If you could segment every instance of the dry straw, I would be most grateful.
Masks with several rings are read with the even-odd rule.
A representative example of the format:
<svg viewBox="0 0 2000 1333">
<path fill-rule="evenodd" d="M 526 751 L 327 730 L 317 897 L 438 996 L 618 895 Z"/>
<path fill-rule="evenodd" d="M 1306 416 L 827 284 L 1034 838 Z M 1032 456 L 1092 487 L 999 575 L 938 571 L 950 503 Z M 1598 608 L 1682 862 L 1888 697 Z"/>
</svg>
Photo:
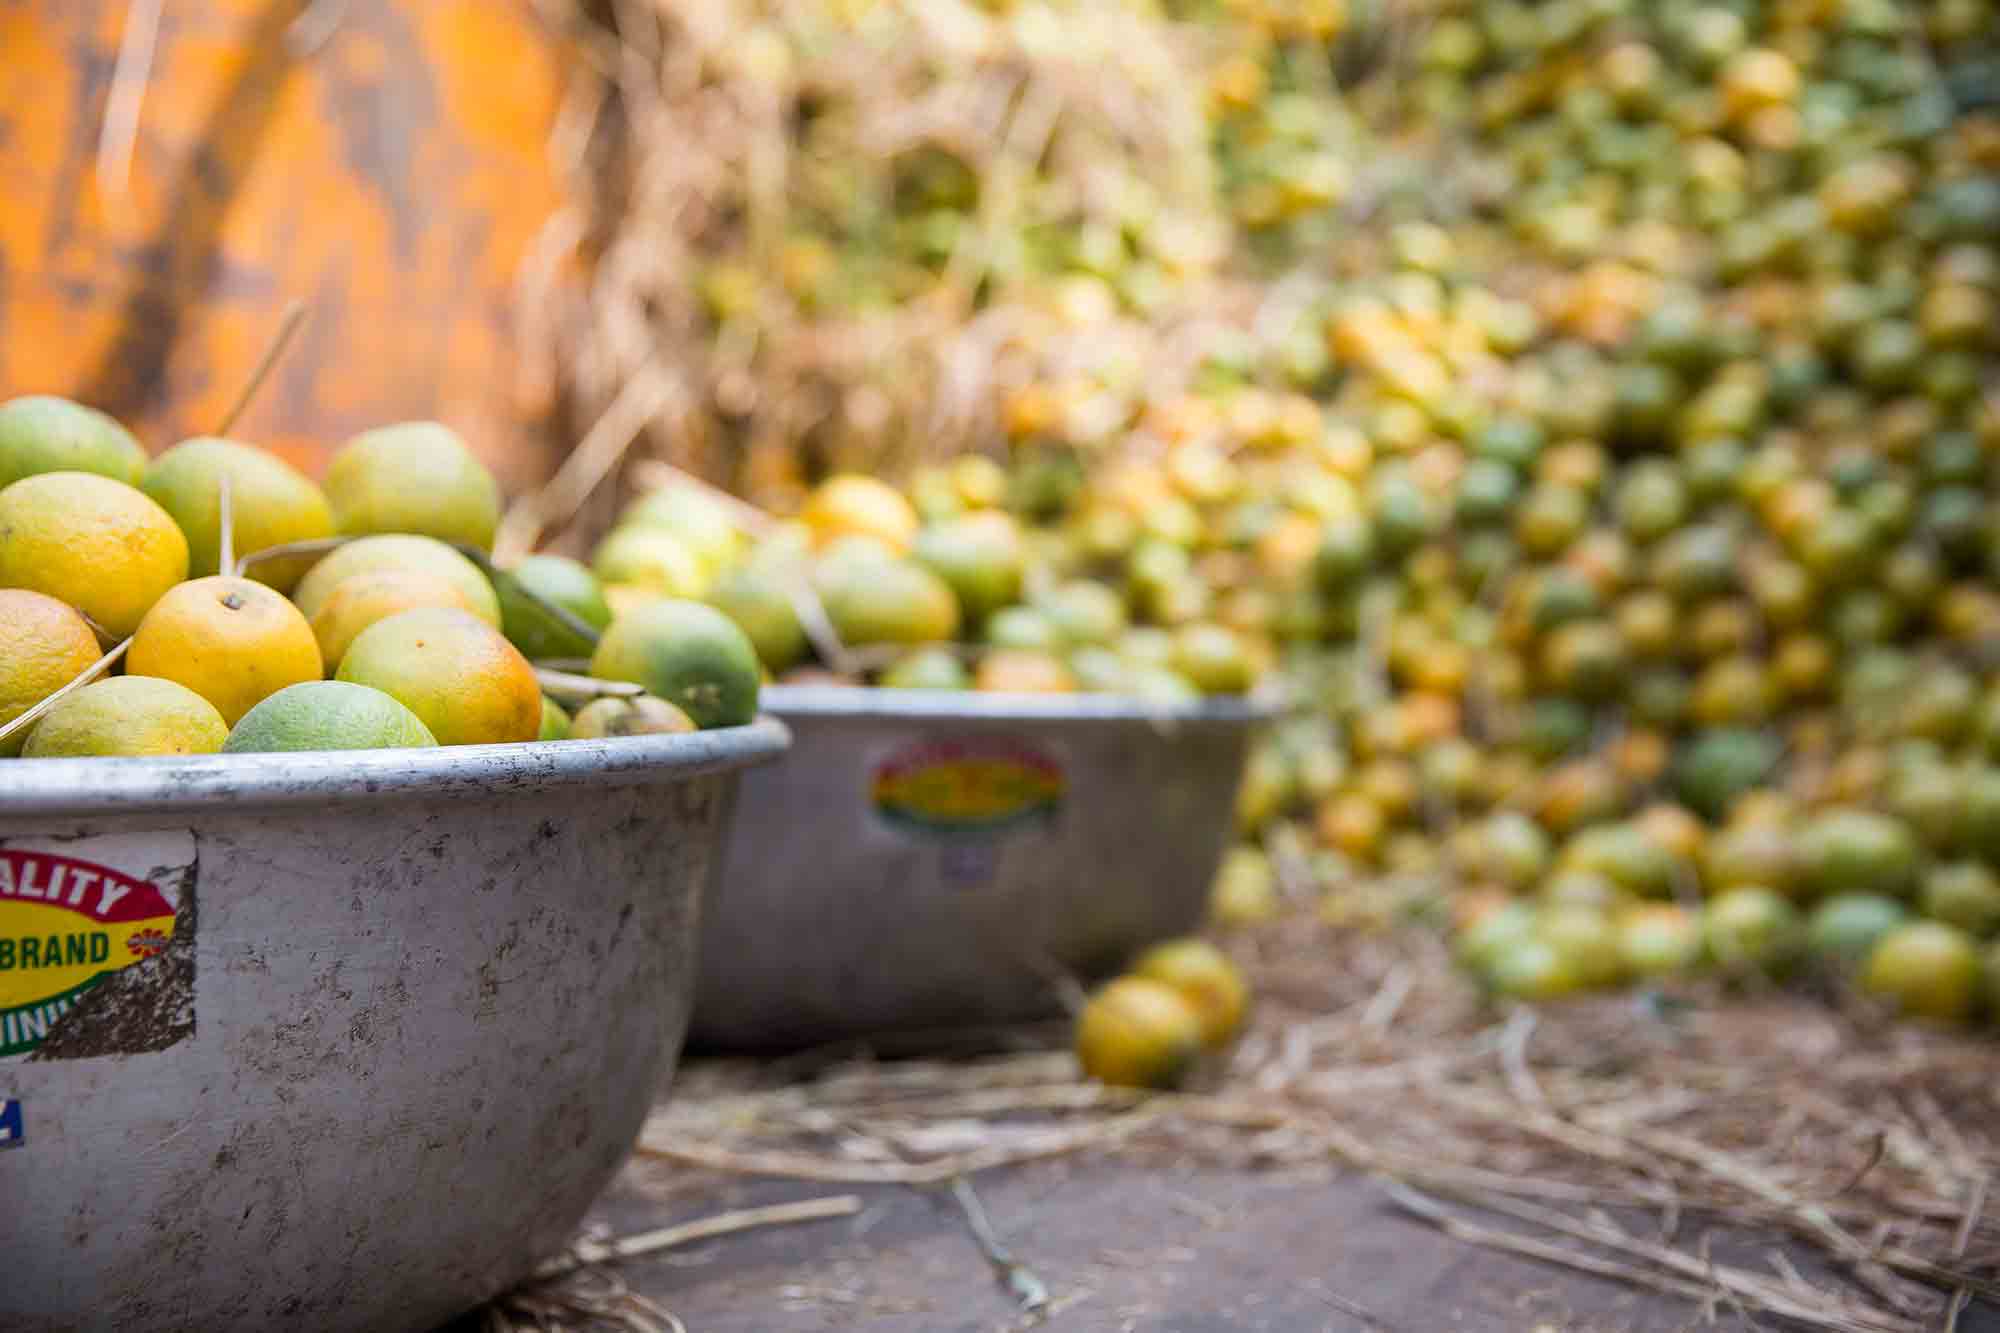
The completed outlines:
<svg viewBox="0 0 2000 1333">
<path fill-rule="evenodd" d="M 879 1063 L 850 1048 L 772 1065 L 697 1065 L 643 1130 L 640 1153 L 690 1167 L 827 1182 L 938 1185 L 1010 1165 L 1075 1153 L 1256 1169 L 1331 1162 L 1380 1179 L 1386 1203 L 1460 1239 L 1794 1327 L 1846 1333 L 1911 1333 L 1942 1328 L 1969 1299 L 2000 1297 L 2000 1220 L 1988 1214 L 1988 1183 L 2000 1160 L 1993 1134 L 1995 1054 L 1983 1036 L 1924 1028 L 1805 995 L 1625 995 L 1501 1015 L 1482 1002 L 1431 936 L 1337 930 L 1307 918 L 1279 923 L 1237 944 L 1262 996 L 1255 1026 L 1201 1091 L 1151 1095 L 1081 1083 L 1067 1053 L 1041 1052 L 945 1062 Z"/>
</svg>

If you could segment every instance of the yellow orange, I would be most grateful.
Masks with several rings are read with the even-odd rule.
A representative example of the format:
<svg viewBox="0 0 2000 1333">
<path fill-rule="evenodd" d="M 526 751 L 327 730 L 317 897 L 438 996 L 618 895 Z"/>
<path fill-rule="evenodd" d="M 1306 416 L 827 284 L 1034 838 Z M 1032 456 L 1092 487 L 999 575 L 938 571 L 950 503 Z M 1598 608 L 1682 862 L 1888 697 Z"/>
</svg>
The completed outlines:
<svg viewBox="0 0 2000 1333">
<path fill-rule="evenodd" d="M 44 593 L 77 609 L 118 639 L 132 633 L 154 602 L 188 575 L 188 541 L 168 513 L 136 488 L 96 474 L 55 471 L 28 477 L 0 490 L 0 588 L 22 588 Z"/>
<path fill-rule="evenodd" d="M 848 474 L 830 478 L 819 486 L 808 499 L 801 516 L 811 530 L 817 544 L 824 545 L 840 537 L 858 534 L 876 538 L 900 553 L 908 551 L 921 525 L 915 509 L 896 489 L 872 477 Z"/>
<path fill-rule="evenodd" d="M 1204 1044 L 1212 1048 L 1226 1044 L 1240 1028 L 1248 1010 L 1250 991 L 1241 973 L 1221 951 L 1203 939 L 1182 939 L 1162 944 L 1148 951 L 1132 968 L 1132 974 L 1172 986 L 1195 1009 L 1201 1021 Z"/>
<path fill-rule="evenodd" d="M 1075 1036 L 1076 1053 L 1086 1075 L 1110 1085 L 1159 1088 L 1172 1087 L 1183 1079 L 1201 1050 L 1203 1031 L 1202 1017 L 1180 991 L 1163 982 L 1140 977 L 1124 977 L 1110 983 L 1092 997 L 1078 1019 Z"/>
<path fill-rule="evenodd" d="M 310 625 L 294 605 L 270 587 L 242 577 L 213 576 L 177 585 L 153 605 L 134 634 L 125 665 L 128 674 L 176 681 L 208 700 L 231 726 L 264 698 L 288 686 L 323 677 L 321 653 Z"/>
</svg>

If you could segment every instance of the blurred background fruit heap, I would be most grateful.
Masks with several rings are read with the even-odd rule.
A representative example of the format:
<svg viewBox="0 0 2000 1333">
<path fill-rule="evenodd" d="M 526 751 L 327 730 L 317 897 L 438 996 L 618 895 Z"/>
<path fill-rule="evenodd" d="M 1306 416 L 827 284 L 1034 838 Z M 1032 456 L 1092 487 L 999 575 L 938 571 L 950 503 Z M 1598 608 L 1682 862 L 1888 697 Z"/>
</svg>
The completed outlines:
<svg viewBox="0 0 2000 1333">
<path fill-rule="evenodd" d="M 1337 921 L 1437 920 L 1459 933 L 1464 964 L 1499 991 L 1538 996 L 1709 967 L 1733 976 L 1840 968 L 1917 1012 L 1969 1013 L 1975 995 L 1912 990 L 1899 972 L 1951 973 L 2000 926 L 2000 704 L 1991 669 L 2000 644 L 2000 346 L 2000 23 L 1983 0 L 1638 5 L 1626 0 L 1545 3 L 797 4 L 747 3 L 619 21 L 577 5 L 574 32 L 642 55 L 661 75 L 576 90 L 569 227 L 591 275 L 550 323 L 577 429 L 618 435 L 512 517 L 521 538 L 614 531 L 595 558 L 606 581 L 703 590 L 748 629 L 768 668 L 935 687 L 1118 688 L 1182 698 L 1279 670 L 1305 708 L 1258 755 L 1240 801 L 1245 841 L 1217 882 L 1217 915 L 1252 922 L 1303 896 Z M 802 522 L 776 526 L 724 574 L 641 533 L 655 524 L 603 480 L 617 452 L 664 457 Z M 805 581 L 850 655 L 832 662 L 783 589 Z M 846 474 L 900 478 L 901 506 Z"/>
</svg>

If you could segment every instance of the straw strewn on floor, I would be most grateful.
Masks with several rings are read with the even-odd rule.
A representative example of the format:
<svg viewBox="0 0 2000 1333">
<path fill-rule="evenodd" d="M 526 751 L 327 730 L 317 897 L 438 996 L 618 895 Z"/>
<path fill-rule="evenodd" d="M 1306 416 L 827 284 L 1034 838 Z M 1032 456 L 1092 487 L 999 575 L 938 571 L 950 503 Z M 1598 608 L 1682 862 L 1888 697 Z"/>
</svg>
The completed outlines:
<svg viewBox="0 0 2000 1333">
<path fill-rule="evenodd" d="M 1840 1010 L 1803 996 L 1637 995 L 1498 1013 L 1483 1004 L 1428 936 L 1348 933 L 1293 919 L 1238 944 L 1262 996 L 1255 1025 L 1202 1091 L 1154 1096 L 1081 1084 L 1068 1053 L 1040 1049 L 957 1061 L 879 1063 L 849 1051 L 779 1065 L 697 1064 L 643 1132 L 640 1151 L 704 1168 L 835 1182 L 935 1184 L 1017 1162 L 1087 1152 L 1254 1168 L 1330 1161 L 1382 1177 L 1389 1201 L 1462 1239 L 1809 1328 L 1896 1333 L 1941 1327 L 1963 1294 L 2000 1295 L 2000 1219 L 1988 1214 L 1988 1183 L 2000 1159 L 1993 1137 L 1996 1061 L 1987 1041 Z M 1776 1250 L 1764 1268 L 1718 1262 L 1706 1250 L 1716 1226 L 1765 1230 L 1814 1260 L 1808 1277 Z"/>
</svg>

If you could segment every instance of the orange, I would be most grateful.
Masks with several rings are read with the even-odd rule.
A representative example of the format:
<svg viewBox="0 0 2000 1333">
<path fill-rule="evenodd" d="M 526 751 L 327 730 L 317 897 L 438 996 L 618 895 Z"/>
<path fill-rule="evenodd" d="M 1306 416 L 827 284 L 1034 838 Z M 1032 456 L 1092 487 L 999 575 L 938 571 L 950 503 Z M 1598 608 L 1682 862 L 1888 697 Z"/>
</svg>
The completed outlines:
<svg viewBox="0 0 2000 1333">
<path fill-rule="evenodd" d="M 1703 944 L 1699 922 L 1685 907 L 1668 903 L 1648 903 L 1636 907 L 1622 915 L 1617 923 L 1619 957 L 1626 971 L 1640 977 L 1668 976 L 1692 969 L 1699 961 Z"/>
<path fill-rule="evenodd" d="M 455 608 L 476 615 L 480 609 L 459 585 L 434 573 L 386 568 L 357 573 L 339 582 L 310 620 L 326 670 L 335 672 L 355 637 L 376 622 L 403 611 L 424 607 Z"/>
<path fill-rule="evenodd" d="M 1642 834 L 1670 855 L 1691 865 L 1699 858 L 1705 848 L 1707 836 L 1706 827 L 1698 817 L 1684 807 L 1666 802 L 1659 802 L 1646 807 L 1635 816 L 1634 823 Z"/>
<path fill-rule="evenodd" d="M 1347 793 L 1323 801 L 1316 812 L 1315 827 L 1319 841 L 1351 857 L 1370 860 L 1379 850 L 1387 829 L 1387 819 L 1380 807 L 1367 797 L 1358 793 Z"/>
<path fill-rule="evenodd" d="M 84 471 L 136 485 L 147 462 L 145 451 L 125 428 L 106 414 L 66 399 L 47 396 L 27 396 L 0 403 L 0 489 L 27 476 L 54 471 Z"/>
<path fill-rule="evenodd" d="M 664 527 L 636 525 L 615 528 L 593 553 L 592 572 L 604 585 L 638 585 L 671 597 L 694 597 L 704 594 L 710 583 L 710 569 L 680 535 Z"/>
<path fill-rule="evenodd" d="M 276 590 L 243 577 L 213 576 L 180 584 L 157 601 L 136 630 L 124 665 L 128 674 L 172 680 L 193 690 L 211 703 L 231 727 L 262 699 L 289 685 L 320 679 L 324 673 L 319 646 L 305 617 Z"/>
<path fill-rule="evenodd" d="M 1969 933 L 1937 921 L 1916 921 L 1896 927 L 1881 938 L 1870 953 L 1860 977 L 1862 988 L 1894 1005 L 1902 1013 L 1941 1022 L 1958 1022 L 1970 1017 L 1980 992 L 1981 964 L 1977 942 Z"/>
<path fill-rule="evenodd" d="M 1211 887 L 1209 902 L 1210 918 L 1222 927 L 1253 925 L 1267 921 L 1278 915 L 1282 905 L 1273 868 L 1265 852 L 1253 846 L 1237 845 L 1226 854 Z"/>
<path fill-rule="evenodd" d="M 502 611 L 493 587 L 479 567 L 461 553 L 435 538 L 409 534 L 387 534 L 351 541 L 322 558 L 298 584 L 293 593 L 293 600 L 308 620 L 316 616 L 340 584 L 358 573 L 382 570 L 425 573 L 453 583 L 469 600 L 474 614 L 496 628 L 502 625 Z"/>
<path fill-rule="evenodd" d="M 1256 669 L 1243 636 L 1223 625 L 1197 622 L 1182 626 L 1176 633 L 1170 665 L 1204 694 L 1240 694 L 1249 690 L 1255 680 Z"/>
<path fill-rule="evenodd" d="M 1212 1048 L 1226 1044 L 1242 1025 L 1249 1005 L 1250 991 L 1240 971 L 1219 949 L 1202 939 L 1182 939 L 1161 944 L 1148 951 L 1132 968 L 1132 974 L 1170 985 L 1195 1009 L 1201 1021 L 1204 1044 Z"/>
<path fill-rule="evenodd" d="M 24 590 L 0 590 L 0 728 L 75 678 L 101 655 L 97 638 L 80 615 L 63 603 L 40 593 Z M 18 734 L 0 745 L 0 758 L 18 754 L 25 736 Z"/>
<path fill-rule="evenodd" d="M 1068 693 L 1077 691 L 1077 683 L 1073 673 L 1061 660 L 1045 652 L 1021 649 L 999 651 L 988 654 L 981 659 L 975 673 L 974 688 L 981 691 L 1011 693 Z"/>
<path fill-rule="evenodd" d="M 600 639 L 591 661 L 591 674 L 602 679 L 634 682 L 686 714 L 702 729 L 749 723 L 755 717 L 760 691 L 761 675 L 755 649 L 743 631 L 723 613 L 701 603 L 660 599 L 617 617 Z"/>
<path fill-rule="evenodd" d="M 233 727 L 223 748 L 223 753 L 250 753 L 433 747 L 437 742 L 426 727 L 404 705 L 378 690 L 346 682 L 314 680 L 287 687 L 258 704 Z"/>
<path fill-rule="evenodd" d="M 1105 986 L 1091 998 L 1078 1018 L 1075 1034 L 1076 1054 L 1086 1076 L 1117 1086 L 1164 1088 L 1180 1083 L 1198 1056 L 1202 1045 L 1203 1019 L 1180 991 L 1162 982 L 1142 977 L 1122 977 Z"/>
<path fill-rule="evenodd" d="M 421 608 L 398 613 L 372 625 L 352 640 L 336 678 L 382 690 L 412 710 L 442 745 L 531 741 L 538 737 L 543 717 L 542 698 L 535 672 L 525 657 L 493 626 L 461 609 Z"/>
<path fill-rule="evenodd" d="M 674 535 L 699 564 L 703 577 L 708 578 L 733 564 L 743 549 L 744 539 L 728 509 L 717 499 L 703 490 L 684 484 L 672 484 L 639 496 L 621 516 L 617 526 L 661 529 Z"/>
<path fill-rule="evenodd" d="M 222 749 L 229 729 L 211 703 L 182 685 L 158 678 L 128 675 L 94 682 L 62 700 L 33 728 L 22 751 L 24 758 L 161 756 L 215 753 Z"/>
<path fill-rule="evenodd" d="M 54 472 L 28 477 L 0 490 L 0 588 L 23 588 L 42 592 L 79 610 L 116 639 L 131 634 L 153 603 L 188 575 L 188 541 L 165 510 L 134 487 L 92 473 Z"/>
<path fill-rule="evenodd" d="M 914 508 L 897 490 L 882 481 L 867 476 L 849 474 L 832 477 L 815 489 L 800 515 L 812 532 L 816 544 L 825 545 L 842 536 L 859 534 L 876 538 L 899 553 L 908 552 L 921 524 Z"/>
<path fill-rule="evenodd" d="M 221 481 L 226 478 L 230 487 L 233 548 L 237 559 L 274 546 L 333 536 L 334 524 L 326 499 L 313 482 L 276 456 L 249 445 L 218 438 L 194 438 L 175 445 L 150 463 L 139 486 L 172 516 L 189 540 L 191 574 L 208 575 L 219 573 Z M 284 592 L 291 590 L 310 563 L 308 559 L 290 558 L 257 563 L 249 575 Z"/>
<path fill-rule="evenodd" d="M 839 638 L 848 645 L 917 644 L 953 639 L 963 623 L 959 603 L 948 582 L 913 560 L 892 559 L 845 567 L 823 564 L 816 581 L 826 614 Z"/>
<path fill-rule="evenodd" d="M 495 479 L 455 432 L 436 422 L 411 422 L 371 430 L 348 441 L 331 459 L 323 484 L 338 530 L 346 535 L 412 533 L 489 550 L 500 522 L 501 496 Z"/>
</svg>

